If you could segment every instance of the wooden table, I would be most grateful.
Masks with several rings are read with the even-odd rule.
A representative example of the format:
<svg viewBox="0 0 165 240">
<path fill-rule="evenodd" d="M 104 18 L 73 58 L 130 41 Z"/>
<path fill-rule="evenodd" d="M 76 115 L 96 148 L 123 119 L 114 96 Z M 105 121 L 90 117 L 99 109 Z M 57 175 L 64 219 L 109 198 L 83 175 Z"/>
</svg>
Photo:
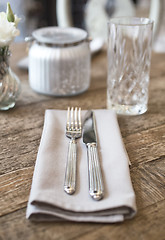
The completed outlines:
<svg viewBox="0 0 165 240">
<path fill-rule="evenodd" d="M 51 109 L 65 109 L 69 106 L 80 106 L 84 109 L 91 109 L 106 108 L 106 77 L 107 73 L 106 52 L 104 51 L 94 57 L 92 60 L 91 85 L 89 90 L 83 94 L 75 97 L 59 98 L 40 95 L 32 91 L 28 83 L 28 76 L 27 71 L 18 69 L 16 62 L 26 55 L 25 44 L 14 44 L 12 48 L 11 66 L 21 80 L 22 86 L 22 93 L 14 109 L 8 111 L 0 112 L 0 215 L 0 240 L 11 240 L 40 239 L 45 240 L 54 239 L 64 239 L 79 240 L 83 239 L 118 240 L 134 240 L 157 239 L 161 240 L 165 239 L 165 180 L 164 176 L 165 164 L 165 54 L 153 54 L 152 59 L 149 110 L 144 115 L 131 117 L 119 116 L 119 123 L 123 139 L 129 156 L 132 163 L 130 170 L 131 176 L 137 199 L 138 212 L 135 218 L 126 221 L 122 223 L 112 224 L 77 223 L 73 222 L 51 223 L 33 223 L 25 219 L 26 206 L 29 195 L 34 167 L 43 126 L 44 113 L 47 108 Z"/>
</svg>

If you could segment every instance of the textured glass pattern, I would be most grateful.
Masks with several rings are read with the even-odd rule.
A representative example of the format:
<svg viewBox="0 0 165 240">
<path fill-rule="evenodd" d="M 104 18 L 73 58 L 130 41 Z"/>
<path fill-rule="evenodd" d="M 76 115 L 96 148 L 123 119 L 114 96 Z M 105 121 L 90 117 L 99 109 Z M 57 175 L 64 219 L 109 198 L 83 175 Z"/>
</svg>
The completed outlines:
<svg viewBox="0 0 165 240">
<path fill-rule="evenodd" d="M 3 78 L 0 78 L 0 110 L 7 110 L 14 107 L 17 99 L 19 95 L 20 91 L 20 82 L 18 78 L 10 68 L 9 68 L 7 72 Z"/>
<path fill-rule="evenodd" d="M 130 24 L 127 19 L 126 24 L 119 22 L 115 23 L 111 22 L 109 23 L 108 48 L 108 70 L 107 93 L 107 107 L 114 109 L 117 113 L 124 114 L 130 114 L 132 115 L 141 114 L 147 111 L 148 95 L 149 76 L 150 68 L 151 52 L 152 32 L 152 23 L 138 23 L 136 17 L 136 23 Z"/>
<path fill-rule="evenodd" d="M 9 66 L 9 62 L 8 59 L 10 55 L 10 53 L 7 46 L 3 48 L 0 48 L 0 110 L 7 110 L 14 107 L 17 99 L 20 93 L 20 82 L 18 78 L 14 72 L 13 72 Z"/>
</svg>

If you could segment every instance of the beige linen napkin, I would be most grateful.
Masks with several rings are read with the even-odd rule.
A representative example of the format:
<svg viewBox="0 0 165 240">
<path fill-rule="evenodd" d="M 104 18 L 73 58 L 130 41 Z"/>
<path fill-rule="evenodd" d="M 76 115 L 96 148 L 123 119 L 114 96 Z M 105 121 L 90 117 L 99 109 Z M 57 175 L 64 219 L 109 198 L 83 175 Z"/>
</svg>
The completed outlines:
<svg viewBox="0 0 165 240">
<path fill-rule="evenodd" d="M 88 192 L 88 178 L 87 155 L 86 147 L 83 143 L 82 138 L 78 140 L 77 179 L 77 186 L 75 194 L 71 195 L 67 195 L 63 189 L 69 139 L 65 137 L 66 111 L 62 110 L 46 110 L 44 126 L 36 162 L 33 178 L 31 191 L 27 209 L 26 217 L 29 219 L 38 221 L 63 220 L 67 220 L 85 222 L 118 222 L 128 218 L 131 218 L 135 215 L 136 211 L 135 195 L 132 186 L 129 172 L 128 157 L 123 144 L 115 112 L 108 110 L 94 110 L 96 118 L 99 152 L 100 160 L 103 176 L 105 194 L 103 199 L 99 201 L 94 201 L 90 196 Z M 82 111 L 82 118 L 84 118 L 86 111 Z"/>
</svg>

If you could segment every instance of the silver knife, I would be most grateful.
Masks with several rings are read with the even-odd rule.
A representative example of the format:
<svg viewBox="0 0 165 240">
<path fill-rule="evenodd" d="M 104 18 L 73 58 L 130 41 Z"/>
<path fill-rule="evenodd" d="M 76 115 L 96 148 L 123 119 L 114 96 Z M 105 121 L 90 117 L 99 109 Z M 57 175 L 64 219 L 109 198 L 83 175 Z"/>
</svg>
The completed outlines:
<svg viewBox="0 0 165 240">
<path fill-rule="evenodd" d="M 83 125 L 83 141 L 86 145 L 87 149 L 88 163 L 88 169 L 89 189 L 89 193 L 91 197 L 95 200 L 99 200 L 103 198 L 104 191 L 103 187 L 103 183 L 101 169 L 99 159 L 97 146 L 96 127 L 94 112 L 92 111 L 88 111 Z"/>
</svg>

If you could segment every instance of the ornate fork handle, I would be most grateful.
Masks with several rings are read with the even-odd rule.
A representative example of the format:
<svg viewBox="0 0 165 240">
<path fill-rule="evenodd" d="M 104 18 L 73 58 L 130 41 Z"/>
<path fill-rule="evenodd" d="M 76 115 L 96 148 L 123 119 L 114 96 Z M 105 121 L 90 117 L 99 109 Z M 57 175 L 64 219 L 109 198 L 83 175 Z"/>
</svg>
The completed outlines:
<svg viewBox="0 0 165 240">
<path fill-rule="evenodd" d="M 68 193 L 69 194 L 73 194 L 75 192 L 76 174 L 76 170 L 77 154 L 77 144 L 75 139 L 73 138 L 72 138 L 69 143 L 68 152 L 67 164 L 66 169 L 65 176 L 64 187 L 64 191 Z"/>
<path fill-rule="evenodd" d="M 73 106 L 70 110 L 70 108 L 68 108 L 67 117 L 66 132 L 66 136 L 72 140 L 69 141 L 68 154 L 66 168 L 64 184 L 64 191 L 69 194 L 73 194 L 75 192 L 76 188 L 76 172 L 77 152 L 77 146 L 76 139 L 81 137 L 82 132 L 81 127 L 81 108 L 78 109 L 77 106 L 74 111 Z"/>
</svg>

